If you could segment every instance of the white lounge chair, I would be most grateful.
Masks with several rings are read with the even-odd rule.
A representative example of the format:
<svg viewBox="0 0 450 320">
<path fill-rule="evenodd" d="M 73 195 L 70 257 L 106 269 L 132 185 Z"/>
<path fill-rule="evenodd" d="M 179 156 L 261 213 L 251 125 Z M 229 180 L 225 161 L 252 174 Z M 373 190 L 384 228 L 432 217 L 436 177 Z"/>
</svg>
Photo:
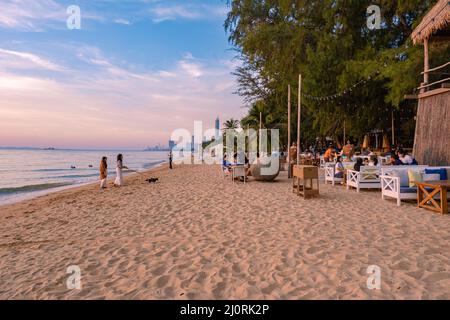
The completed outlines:
<svg viewBox="0 0 450 320">
<path fill-rule="evenodd" d="M 336 172 L 335 171 L 335 163 L 326 163 L 325 166 L 325 183 L 331 182 L 333 186 L 337 183 L 341 183 L 345 180 L 342 178 L 335 177 Z M 347 169 L 351 169 L 353 168 L 355 163 L 353 162 L 343 162 L 344 168 Z"/>
<path fill-rule="evenodd" d="M 369 166 L 361 166 L 359 172 L 354 170 L 347 170 L 347 180 L 346 182 L 348 191 L 352 187 L 356 189 L 359 194 L 360 189 L 377 189 L 381 188 L 380 177 L 381 167 Z"/>
<path fill-rule="evenodd" d="M 409 182 L 408 171 L 412 170 L 423 173 L 428 166 L 424 165 L 418 166 L 397 166 L 383 167 L 381 170 L 380 183 L 381 181 L 382 198 L 384 201 L 387 197 L 389 198 L 393 198 L 397 200 L 397 205 L 400 206 L 402 200 L 412 200 L 417 199 L 417 187 L 409 187 Z"/>
</svg>

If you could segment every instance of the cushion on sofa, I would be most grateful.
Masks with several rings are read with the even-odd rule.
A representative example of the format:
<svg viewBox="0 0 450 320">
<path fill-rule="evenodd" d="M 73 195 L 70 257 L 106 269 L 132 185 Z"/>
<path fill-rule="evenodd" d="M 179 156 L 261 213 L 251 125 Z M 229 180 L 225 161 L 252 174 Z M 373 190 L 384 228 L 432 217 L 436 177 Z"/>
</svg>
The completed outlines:
<svg viewBox="0 0 450 320">
<path fill-rule="evenodd" d="M 423 177 L 422 173 L 414 170 L 408 170 L 409 183 L 409 187 L 412 188 L 415 186 L 414 182 L 421 182 L 423 181 Z"/>
<path fill-rule="evenodd" d="M 417 193 L 417 187 L 400 187 L 400 193 Z"/>
<path fill-rule="evenodd" d="M 441 180 L 441 175 L 439 174 L 424 174 L 423 177 L 423 181 L 427 182 L 428 181 L 437 181 Z"/>
<path fill-rule="evenodd" d="M 436 169 L 425 169 L 425 174 L 439 174 L 440 176 L 440 180 L 447 180 L 447 170 L 444 168 L 438 168 Z"/>
<path fill-rule="evenodd" d="M 388 175 L 395 176 L 393 177 L 398 177 L 400 180 L 400 186 L 403 187 L 409 187 L 409 181 L 408 174 L 408 170 L 391 170 Z"/>
</svg>

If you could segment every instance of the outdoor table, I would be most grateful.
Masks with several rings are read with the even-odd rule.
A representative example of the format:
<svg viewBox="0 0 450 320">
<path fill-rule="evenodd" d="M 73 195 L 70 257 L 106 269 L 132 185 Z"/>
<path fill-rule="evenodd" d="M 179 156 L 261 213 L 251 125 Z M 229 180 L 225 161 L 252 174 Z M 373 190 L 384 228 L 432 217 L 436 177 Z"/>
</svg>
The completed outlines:
<svg viewBox="0 0 450 320">
<path fill-rule="evenodd" d="M 231 177 L 232 181 L 234 182 L 236 177 L 240 176 L 244 177 L 244 185 L 246 182 L 246 168 L 245 164 L 233 164 L 231 167 L 232 172 Z"/>
<path fill-rule="evenodd" d="M 318 167 L 316 166 L 295 165 L 293 169 L 293 192 L 296 192 L 298 196 L 302 195 L 305 199 L 309 197 L 319 196 L 319 180 Z M 314 183 L 314 179 L 316 182 L 316 189 Z"/>
<path fill-rule="evenodd" d="M 413 182 L 417 185 L 418 191 L 417 190 L 418 207 L 437 212 L 441 214 L 448 214 L 447 194 L 447 190 L 450 189 L 450 183 L 449 179 L 444 181 L 437 181 L 417 182 Z M 434 199 L 435 196 L 439 196 L 439 199 Z"/>
</svg>

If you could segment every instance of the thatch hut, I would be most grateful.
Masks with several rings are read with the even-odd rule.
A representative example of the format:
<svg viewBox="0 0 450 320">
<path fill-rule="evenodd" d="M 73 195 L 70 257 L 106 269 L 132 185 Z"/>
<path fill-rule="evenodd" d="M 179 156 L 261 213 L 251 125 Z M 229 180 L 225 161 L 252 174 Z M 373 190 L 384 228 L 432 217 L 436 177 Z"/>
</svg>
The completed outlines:
<svg viewBox="0 0 450 320">
<path fill-rule="evenodd" d="M 423 44 L 424 48 L 424 80 L 418 89 L 421 93 L 418 95 L 419 103 L 417 114 L 414 148 L 414 154 L 419 163 L 433 165 L 450 165 L 450 96 L 450 78 L 444 79 L 429 83 L 430 75 L 437 72 L 441 73 L 450 66 L 450 61 L 440 66 L 430 69 L 428 52 L 429 46 L 437 42 L 446 41 L 450 41 L 450 1 L 446 0 L 440 0 L 427 14 L 411 35 L 415 44 Z"/>
</svg>

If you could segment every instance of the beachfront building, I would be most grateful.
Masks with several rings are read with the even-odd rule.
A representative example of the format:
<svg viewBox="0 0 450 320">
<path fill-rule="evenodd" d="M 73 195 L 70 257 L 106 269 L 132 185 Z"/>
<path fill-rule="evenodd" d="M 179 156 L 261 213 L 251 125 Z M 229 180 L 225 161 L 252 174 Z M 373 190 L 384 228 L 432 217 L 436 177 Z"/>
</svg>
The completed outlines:
<svg viewBox="0 0 450 320">
<path fill-rule="evenodd" d="M 414 154 L 419 163 L 438 166 L 450 164 L 450 149 L 448 145 L 450 134 L 450 78 L 448 78 L 448 72 L 450 65 L 450 60 L 440 66 L 430 68 L 429 59 L 429 46 L 438 45 L 444 41 L 450 41 L 450 1 L 446 0 L 440 0 L 428 13 L 417 27 L 412 34 L 412 39 L 415 45 L 420 44 L 424 46 L 424 68 L 423 75 L 424 79 L 419 88 L 417 117 L 414 148 Z"/>
</svg>

